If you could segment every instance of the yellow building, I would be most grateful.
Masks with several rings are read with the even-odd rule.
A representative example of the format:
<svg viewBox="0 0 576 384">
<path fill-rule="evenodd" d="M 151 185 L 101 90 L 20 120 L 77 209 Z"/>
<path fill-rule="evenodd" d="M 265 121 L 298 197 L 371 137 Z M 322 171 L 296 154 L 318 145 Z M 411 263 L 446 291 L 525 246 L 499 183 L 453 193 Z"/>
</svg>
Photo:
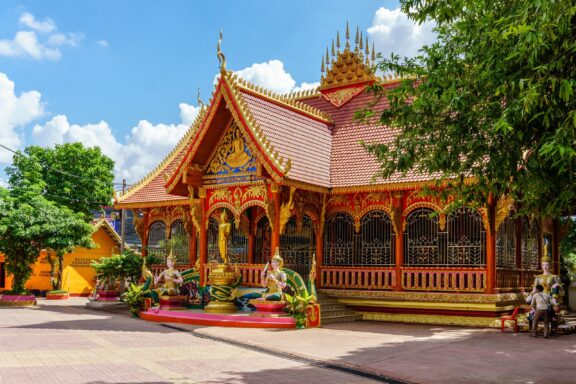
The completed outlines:
<svg viewBox="0 0 576 384">
<path fill-rule="evenodd" d="M 121 240 L 119 236 L 109 223 L 105 219 L 101 219 L 93 224 L 96 229 L 92 236 L 93 241 L 96 245 L 95 249 L 76 248 L 72 253 L 68 254 L 64 257 L 62 287 L 69 292 L 71 296 L 87 296 L 92 292 L 95 282 L 95 271 L 90 265 L 93 260 L 98 260 L 103 257 L 107 257 L 120 252 Z M 48 291 L 52 288 L 50 280 L 50 265 L 47 258 L 47 252 L 43 251 L 34 266 L 31 277 L 25 285 L 28 290 Z M 11 289 L 11 278 L 6 276 L 4 260 L 4 255 L 0 253 L 0 291 Z"/>
</svg>

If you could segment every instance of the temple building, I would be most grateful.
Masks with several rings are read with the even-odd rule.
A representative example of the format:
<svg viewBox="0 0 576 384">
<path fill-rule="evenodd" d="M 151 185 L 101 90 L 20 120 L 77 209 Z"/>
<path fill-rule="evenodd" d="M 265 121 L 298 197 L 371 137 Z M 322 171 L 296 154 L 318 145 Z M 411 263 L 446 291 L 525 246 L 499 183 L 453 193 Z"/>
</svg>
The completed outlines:
<svg viewBox="0 0 576 384">
<path fill-rule="evenodd" d="M 322 56 L 320 84 L 316 89 L 281 95 L 245 81 L 226 69 L 226 59 L 219 48 L 220 76 L 209 103 L 204 106 L 193 124 L 178 144 L 158 166 L 123 195 L 116 198 L 115 209 L 133 209 L 136 230 L 142 242 L 144 253 L 166 256 L 165 239 L 173 239 L 173 251 L 181 269 L 190 268 L 199 258 L 203 285 L 212 262 L 220 260 L 217 242 L 219 221 L 223 209 L 234 224 L 229 243 L 230 258 L 241 268 L 244 286 L 259 286 L 260 272 L 278 246 L 287 267 L 307 276 L 314 256 L 317 264 L 316 284 L 320 292 L 357 311 L 366 320 L 374 320 L 490 326 L 498 316 L 510 312 L 523 298 L 523 293 L 530 288 L 538 271 L 544 243 L 550 243 L 554 273 L 558 273 L 558 243 L 556 223 L 548 219 L 514 217 L 514 203 L 504 196 L 481 208 L 463 207 L 449 213 L 444 212 L 447 202 L 421 194 L 422 187 L 435 184 L 434 176 L 414 172 L 385 179 L 373 178 L 380 166 L 360 143 L 385 143 L 394 140 L 395 130 L 378 124 L 355 120 L 354 113 L 375 99 L 365 88 L 377 82 L 389 89 L 398 85 L 400 78 L 376 76 L 371 69 L 375 59 L 374 47 L 357 32 L 355 42 L 350 42 L 348 30 L 342 45 L 338 39 Z M 376 113 L 388 107 L 384 97 L 373 106 Z"/>
</svg>

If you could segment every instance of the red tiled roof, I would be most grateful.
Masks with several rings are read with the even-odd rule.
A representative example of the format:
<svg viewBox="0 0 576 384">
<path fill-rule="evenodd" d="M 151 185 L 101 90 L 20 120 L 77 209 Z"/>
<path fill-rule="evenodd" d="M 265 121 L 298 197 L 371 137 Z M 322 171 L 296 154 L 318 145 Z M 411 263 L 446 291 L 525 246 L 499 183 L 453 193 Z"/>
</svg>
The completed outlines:
<svg viewBox="0 0 576 384">
<path fill-rule="evenodd" d="M 369 102 L 373 100 L 373 95 L 366 92 L 361 92 L 340 108 L 336 108 L 322 96 L 309 99 L 301 100 L 303 102 L 329 114 L 334 122 L 334 127 L 332 131 L 332 150 L 330 162 L 330 187 L 364 186 L 376 183 L 400 183 L 418 181 L 428 181 L 434 177 L 411 171 L 404 176 L 396 174 L 385 180 L 380 178 L 372 182 L 372 178 L 379 172 L 379 165 L 374 156 L 368 153 L 360 144 L 362 140 L 367 143 L 392 143 L 396 134 L 396 130 L 377 124 L 365 124 L 354 119 L 354 114 L 358 110 L 366 107 Z M 374 108 L 376 114 L 388 107 L 388 100 L 384 97 Z"/>
<path fill-rule="evenodd" d="M 325 122 L 321 122 L 272 102 L 240 90 L 245 103 L 268 139 L 283 158 L 291 158 L 292 166 L 287 178 L 326 187 L 330 187 L 330 172 L 331 134 L 331 126 Z"/>
</svg>

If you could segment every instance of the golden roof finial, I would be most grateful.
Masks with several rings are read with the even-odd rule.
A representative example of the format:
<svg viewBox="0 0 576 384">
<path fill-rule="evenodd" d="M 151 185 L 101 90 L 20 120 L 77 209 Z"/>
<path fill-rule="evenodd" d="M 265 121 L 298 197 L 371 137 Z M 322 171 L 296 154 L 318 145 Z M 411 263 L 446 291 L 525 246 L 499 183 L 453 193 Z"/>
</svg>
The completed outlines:
<svg viewBox="0 0 576 384">
<path fill-rule="evenodd" d="M 198 106 L 202 109 L 204 106 L 204 102 L 201 100 L 200 95 L 200 88 L 198 88 L 197 91 L 197 102 Z"/>
<path fill-rule="evenodd" d="M 217 55 L 220 65 L 220 71 L 222 75 L 226 73 L 226 60 L 224 55 L 221 50 L 221 45 L 223 37 L 223 33 L 221 28 L 220 33 L 220 37 L 218 41 L 217 48 Z"/>
<path fill-rule="evenodd" d="M 362 51 L 364 48 L 363 37 L 363 33 L 364 32 L 360 31 L 359 44 L 360 51 Z"/>
<path fill-rule="evenodd" d="M 376 59 L 376 55 L 375 50 L 374 43 L 373 41 L 372 48 L 371 57 L 371 61 L 374 63 Z"/>
<path fill-rule="evenodd" d="M 346 43 L 345 50 L 349 50 L 350 49 L 349 38 L 350 40 L 349 26 L 348 21 L 346 24 Z"/>
<path fill-rule="evenodd" d="M 337 31 L 337 36 L 336 45 L 339 52 L 340 50 L 341 45 L 340 42 L 340 38 L 339 31 Z"/>
<path fill-rule="evenodd" d="M 328 46 L 326 49 L 326 65 L 328 66 L 330 64 L 330 60 Z"/>
<path fill-rule="evenodd" d="M 359 26 L 357 26 L 355 38 L 355 51 L 358 52 L 360 38 L 359 31 Z"/>
<path fill-rule="evenodd" d="M 368 36 L 366 36 L 365 43 L 365 54 L 367 58 L 369 57 L 370 53 L 369 45 L 368 40 Z"/>
<path fill-rule="evenodd" d="M 325 67 L 324 56 L 322 56 L 321 68 L 321 72 L 323 75 L 325 71 Z"/>
<path fill-rule="evenodd" d="M 335 57 L 335 46 L 334 39 L 332 39 L 332 43 L 331 50 L 332 57 Z"/>
</svg>

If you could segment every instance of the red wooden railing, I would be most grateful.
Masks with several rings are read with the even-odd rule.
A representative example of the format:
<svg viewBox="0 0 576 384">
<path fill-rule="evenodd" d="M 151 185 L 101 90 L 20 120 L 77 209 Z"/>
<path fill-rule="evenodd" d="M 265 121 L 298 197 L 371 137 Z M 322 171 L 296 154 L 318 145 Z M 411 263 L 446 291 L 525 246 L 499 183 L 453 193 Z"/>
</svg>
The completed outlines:
<svg viewBox="0 0 576 384">
<path fill-rule="evenodd" d="M 166 265 L 156 264 L 155 265 L 151 265 L 148 267 L 154 276 L 158 275 L 161 273 L 167 268 Z M 193 267 L 189 265 L 185 265 L 179 264 L 175 265 L 175 269 L 181 272 L 189 269 Z"/>
<path fill-rule="evenodd" d="M 395 281 L 395 272 L 394 268 L 365 268 L 343 267 L 321 267 L 320 274 L 320 282 L 319 286 L 322 288 L 337 288 L 360 289 L 389 289 L 393 288 Z"/>
<path fill-rule="evenodd" d="M 402 289 L 407 290 L 436 291 L 455 291 L 478 292 L 483 292 L 486 287 L 486 270 L 473 268 L 461 269 L 426 269 L 420 268 L 406 267 L 402 269 Z"/>
<path fill-rule="evenodd" d="M 502 269 L 497 269 L 496 276 L 496 287 L 505 290 L 517 290 L 520 285 L 520 273 L 518 270 Z"/>
<path fill-rule="evenodd" d="M 534 283 L 534 280 L 536 276 L 542 273 L 541 271 L 527 270 L 521 270 L 520 277 L 521 275 L 520 281 L 520 285 L 518 286 L 531 290 Z"/>
</svg>

